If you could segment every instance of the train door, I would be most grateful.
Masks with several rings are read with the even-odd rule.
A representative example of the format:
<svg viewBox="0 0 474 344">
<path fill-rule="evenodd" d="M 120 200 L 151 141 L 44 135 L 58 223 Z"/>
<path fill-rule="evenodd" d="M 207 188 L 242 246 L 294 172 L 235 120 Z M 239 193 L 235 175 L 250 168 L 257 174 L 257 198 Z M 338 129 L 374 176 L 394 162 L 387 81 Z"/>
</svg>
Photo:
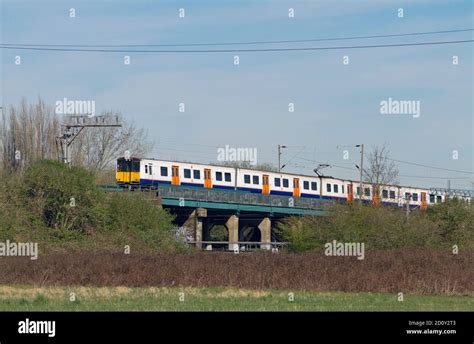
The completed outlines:
<svg viewBox="0 0 474 344">
<path fill-rule="evenodd" d="M 270 193 L 269 186 L 269 176 L 267 175 L 263 175 L 263 186 L 262 193 L 266 195 L 268 195 Z"/>
<path fill-rule="evenodd" d="M 373 189 L 373 203 L 375 207 L 378 207 L 380 202 L 379 188 L 378 186 L 374 186 Z"/>
<path fill-rule="evenodd" d="M 172 185 L 180 185 L 179 172 L 179 166 L 172 166 Z"/>
<path fill-rule="evenodd" d="M 126 183 L 130 183 L 131 181 L 132 164 L 131 160 L 124 160 L 123 177 L 123 182 Z"/>
<path fill-rule="evenodd" d="M 293 196 L 296 197 L 300 197 L 300 193 L 299 178 L 294 178 L 293 181 L 293 188 L 294 188 L 293 192 Z"/>
<path fill-rule="evenodd" d="M 421 192 L 421 201 L 420 208 L 422 209 L 426 209 L 427 207 L 427 196 L 426 192 Z"/>
<path fill-rule="evenodd" d="M 347 199 L 348 204 L 352 204 L 353 202 L 353 184 L 351 183 L 347 185 L 347 190 L 348 194 Z"/>
<path fill-rule="evenodd" d="M 206 188 L 210 188 L 212 187 L 211 176 L 211 169 L 204 169 L 204 187 Z"/>
</svg>

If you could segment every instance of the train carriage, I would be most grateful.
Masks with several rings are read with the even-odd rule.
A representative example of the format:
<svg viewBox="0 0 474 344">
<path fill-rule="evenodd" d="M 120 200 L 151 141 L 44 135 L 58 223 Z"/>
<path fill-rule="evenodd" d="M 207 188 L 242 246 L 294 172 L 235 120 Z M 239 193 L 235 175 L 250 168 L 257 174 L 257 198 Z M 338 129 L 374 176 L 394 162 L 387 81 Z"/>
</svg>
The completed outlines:
<svg viewBox="0 0 474 344">
<path fill-rule="evenodd" d="M 318 186 L 319 182 L 317 177 L 307 176 L 303 176 L 294 174 L 274 172 L 260 171 L 249 169 L 237 169 L 237 190 L 246 191 L 257 193 L 298 197 L 304 197 L 319 198 L 320 195 Z"/>
<path fill-rule="evenodd" d="M 188 186 L 210 188 L 235 189 L 235 168 L 220 166 L 182 162 L 177 162 L 162 160 L 143 159 L 141 163 L 140 182 L 140 186 L 145 187 L 156 186 L 159 184 L 167 184 Z"/>
<path fill-rule="evenodd" d="M 321 181 L 321 195 L 323 199 L 331 199 L 336 200 L 342 202 L 348 202 L 348 193 L 352 189 L 348 186 L 352 183 L 350 181 L 342 179 L 330 177 L 320 177 Z"/>
</svg>

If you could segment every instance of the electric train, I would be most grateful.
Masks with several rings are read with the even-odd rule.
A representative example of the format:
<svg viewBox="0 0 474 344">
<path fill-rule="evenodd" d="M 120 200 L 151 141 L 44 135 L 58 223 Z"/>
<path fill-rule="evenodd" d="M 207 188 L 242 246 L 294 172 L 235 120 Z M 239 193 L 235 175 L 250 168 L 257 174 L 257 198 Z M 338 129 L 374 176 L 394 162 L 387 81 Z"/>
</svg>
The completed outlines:
<svg viewBox="0 0 474 344">
<path fill-rule="evenodd" d="M 358 200 L 361 193 L 360 182 L 356 181 L 325 176 L 312 176 L 280 172 L 269 172 L 250 169 L 186 162 L 171 161 L 154 159 L 124 158 L 118 158 L 116 169 L 116 178 L 117 184 L 123 187 L 138 188 L 155 188 L 161 184 L 166 184 L 207 188 L 234 190 L 269 195 L 281 195 L 295 197 L 323 199 L 351 203 L 354 199 Z M 383 185 L 375 187 L 367 183 L 363 183 L 362 201 L 369 203 L 411 207 L 424 209 L 430 205 L 443 202 L 447 199 L 444 192 L 432 192 L 428 189 L 415 187 L 394 185 Z M 469 196 L 462 196 L 466 201 L 470 201 Z"/>
</svg>

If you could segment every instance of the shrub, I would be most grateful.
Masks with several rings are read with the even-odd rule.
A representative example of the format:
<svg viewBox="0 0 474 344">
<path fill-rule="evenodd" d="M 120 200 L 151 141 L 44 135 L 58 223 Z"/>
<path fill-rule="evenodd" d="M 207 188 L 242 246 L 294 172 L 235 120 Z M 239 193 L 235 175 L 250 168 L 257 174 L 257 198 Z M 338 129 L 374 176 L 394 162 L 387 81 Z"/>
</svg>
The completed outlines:
<svg viewBox="0 0 474 344">
<path fill-rule="evenodd" d="M 146 198 L 144 194 L 140 192 L 119 192 L 111 194 L 107 201 L 106 210 L 106 221 L 105 226 L 107 231 L 112 232 L 122 237 L 123 242 L 129 239 L 141 241 L 152 249 L 171 250 L 177 247 L 177 240 L 172 236 L 173 223 L 173 216 L 166 211 L 158 207 L 153 202 Z"/>
<path fill-rule="evenodd" d="M 94 174 L 82 168 L 68 166 L 60 162 L 44 160 L 30 165 L 27 169 L 24 176 L 23 194 L 25 201 L 34 212 L 40 215 L 47 227 L 59 230 L 68 230 L 85 231 L 98 223 L 100 216 L 100 208 L 104 198 L 102 192 L 96 187 Z"/>
<path fill-rule="evenodd" d="M 228 241 L 228 232 L 225 226 L 223 225 L 215 225 L 210 232 L 210 238 L 208 238 L 212 241 Z"/>
<path fill-rule="evenodd" d="M 455 244 L 469 248 L 474 248 L 474 225 L 472 207 L 457 201 L 436 206 L 427 211 L 417 210 L 412 210 L 407 219 L 405 210 L 392 207 L 383 207 L 363 206 L 356 204 L 350 206 L 337 204 L 327 207 L 328 215 L 321 217 L 308 216 L 304 217 L 291 217 L 284 220 L 278 225 L 276 232 L 284 241 L 288 241 L 290 250 L 302 252 L 301 251 L 323 250 L 324 244 L 334 240 L 342 242 L 365 242 L 367 249 L 440 248 L 447 248 Z"/>
<path fill-rule="evenodd" d="M 431 220 L 436 223 L 440 230 L 440 234 L 443 239 L 450 242 L 470 248 L 474 248 L 474 204 L 467 203 L 455 198 L 428 209 L 428 214 Z"/>
<path fill-rule="evenodd" d="M 107 194 L 96 186 L 96 177 L 94 173 L 79 167 L 71 167 L 55 161 L 39 161 L 31 165 L 22 173 L 10 174 L 0 180 L 0 240 L 32 241 L 39 242 L 43 250 L 64 251 L 79 249 L 94 250 L 123 250 L 124 245 L 130 245 L 133 249 L 142 251 L 171 250 L 181 247 L 171 233 L 173 217 L 166 211 L 156 206 L 140 192 L 119 192 Z"/>
</svg>

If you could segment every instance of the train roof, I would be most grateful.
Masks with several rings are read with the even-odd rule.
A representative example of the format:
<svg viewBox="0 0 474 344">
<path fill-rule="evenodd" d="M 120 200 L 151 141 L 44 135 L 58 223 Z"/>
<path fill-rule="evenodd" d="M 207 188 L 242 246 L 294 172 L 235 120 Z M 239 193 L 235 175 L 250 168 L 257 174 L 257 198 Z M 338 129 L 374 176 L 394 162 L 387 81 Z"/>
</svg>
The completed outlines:
<svg viewBox="0 0 474 344">
<path fill-rule="evenodd" d="M 209 166 L 213 166 L 227 168 L 245 170 L 261 172 L 266 172 L 271 173 L 291 175 L 312 178 L 318 178 L 318 176 L 314 175 L 307 175 L 295 173 L 288 172 L 268 171 L 254 168 L 250 167 L 241 167 L 222 165 L 217 164 L 213 163 L 199 163 L 188 161 L 168 160 L 164 159 L 148 158 L 143 158 L 143 160 L 149 160 L 169 162 L 174 163 L 172 162 L 179 163 L 184 163 L 196 165 Z M 338 179 L 343 180 L 349 181 L 351 180 L 323 176 L 326 178 Z"/>
</svg>

